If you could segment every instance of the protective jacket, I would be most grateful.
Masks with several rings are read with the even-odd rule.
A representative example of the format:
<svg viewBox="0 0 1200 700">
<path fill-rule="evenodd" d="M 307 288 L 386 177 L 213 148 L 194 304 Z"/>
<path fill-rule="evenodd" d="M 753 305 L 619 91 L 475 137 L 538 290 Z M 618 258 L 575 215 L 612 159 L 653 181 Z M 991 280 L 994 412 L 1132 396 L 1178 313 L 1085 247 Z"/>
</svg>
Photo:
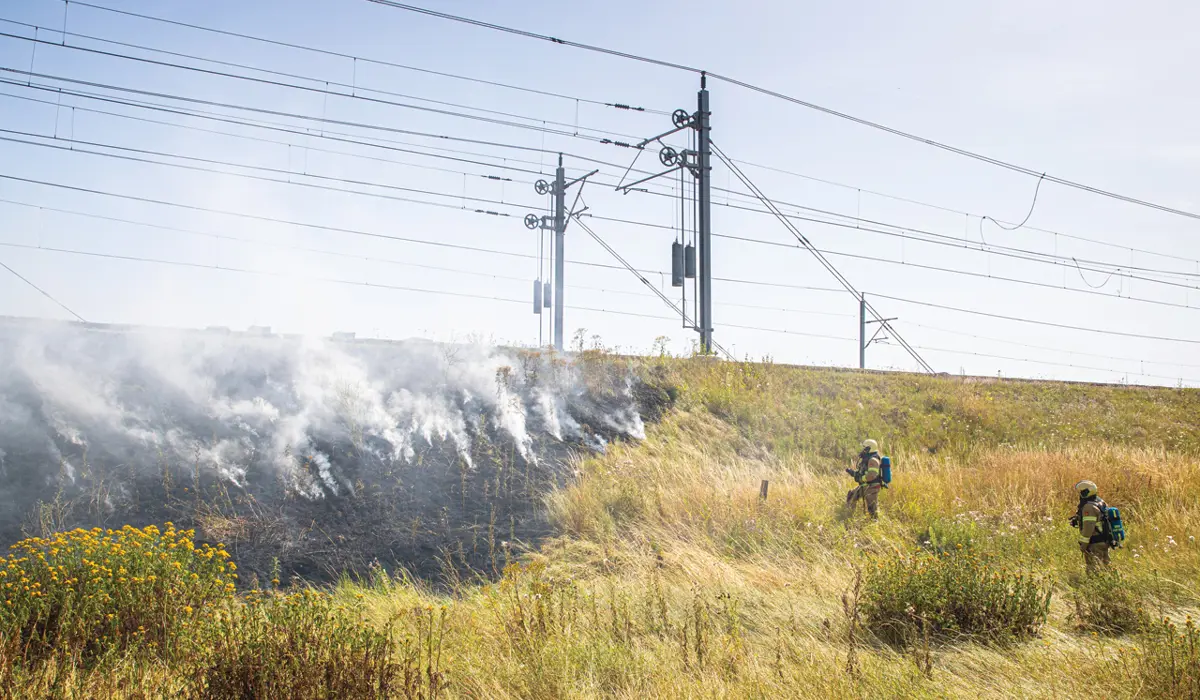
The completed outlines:
<svg viewBox="0 0 1200 700">
<path fill-rule="evenodd" d="M 860 456 L 859 465 L 852 475 L 856 482 L 862 485 L 867 485 L 882 484 L 881 459 L 879 452 L 863 452 Z"/>
<path fill-rule="evenodd" d="M 1077 511 L 1076 517 L 1080 533 L 1078 540 L 1081 550 L 1086 550 L 1090 544 L 1108 543 L 1108 536 L 1105 530 L 1102 514 L 1102 509 L 1107 506 L 1099 497 L 1093 496 L 1086 499 L 1081 499 Z"/>
</svg>

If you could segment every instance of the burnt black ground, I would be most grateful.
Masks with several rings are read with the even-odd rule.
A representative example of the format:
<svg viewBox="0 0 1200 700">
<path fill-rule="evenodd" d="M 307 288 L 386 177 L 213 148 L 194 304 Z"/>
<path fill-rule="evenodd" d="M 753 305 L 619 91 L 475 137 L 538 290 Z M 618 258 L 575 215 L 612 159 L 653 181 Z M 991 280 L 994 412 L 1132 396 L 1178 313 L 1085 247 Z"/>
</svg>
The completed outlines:
<svg viewBox="0 0 1200 700">
<path fill-rule="evenodd" d="M 276 568 L 283 577 L 320 581 L 367 573 L 373 563 L 434 582 L 496 574 L 509 558 L 551 532 L 543 505 L 545 493 L 571 479 L 573 457 L 641 434 L 641 416 L 655 421 L 674 400 L 671 389 L 635 375 L 625 363 L 611 358 L 566 358 L 535 352 L 401 342 L 318 343 L 288 338 L 9 322 L 0 325 L 0 543 L 75 527 L 163 524 L 196 529 L 200 540 L 225 542 L 243 571 L 242 584 L 266 583 Z"/>
</svg>

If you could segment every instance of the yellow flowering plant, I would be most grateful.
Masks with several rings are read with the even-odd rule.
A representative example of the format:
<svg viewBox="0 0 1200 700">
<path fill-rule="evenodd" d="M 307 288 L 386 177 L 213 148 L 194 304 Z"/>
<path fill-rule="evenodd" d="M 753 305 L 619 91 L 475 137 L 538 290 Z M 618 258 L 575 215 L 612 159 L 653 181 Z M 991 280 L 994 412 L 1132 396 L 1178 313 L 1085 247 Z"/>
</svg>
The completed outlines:
<svg viewBox="0 0 1200 700">
<path fill-rule="evenodd" d="M 5 660 L 31 661 L 54 652 L 84 659 L 137 643 L 164 647 L 172 642 L 176 630 L 213 603 L 232 599 L 237 575 L 223 546 L 195 545 L 193 530 L 178 530 L 170 522 L 162 529 L 152 525 L 140 529 L 128 525 L 118 530 L 78 529 L 44 538 L 30 538 L 13 545 L 6 556 L 0 558 L 0 632 Z"/>
</svg>

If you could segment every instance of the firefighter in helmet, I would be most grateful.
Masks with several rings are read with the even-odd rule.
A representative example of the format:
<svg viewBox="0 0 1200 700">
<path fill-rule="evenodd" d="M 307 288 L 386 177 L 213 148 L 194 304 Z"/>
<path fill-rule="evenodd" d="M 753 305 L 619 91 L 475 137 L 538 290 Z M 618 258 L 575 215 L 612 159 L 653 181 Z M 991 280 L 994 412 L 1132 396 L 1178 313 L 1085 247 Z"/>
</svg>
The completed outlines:
<svg viewBox="0 0 1200 700">
<path fill-rule="evenodd" d="M 1110 541 L 1104 516 L 1105 502 L 1098 497 L 1098 486 L 1088 479 L 1076 483 L 1075 489 L 1080 497 L 1076 513 L 1070 520 L 1071 526 L 1079 529 L 1078 544 L 1084 558 L 1088 573 L 1093 573 L 1109 564 Z"/>
<path fill-rule="evenodd" d="M 869 514 L 872 519 L 878 519 L 878 497 L 883 485 L 881 466 L 881 458 L 878 447 L 878 443 L 872 439 L 866 439 L 863 444 L 862 450 L 859 455 L 858 466 L 854 469 L 845 469 L 846 473 L 857 482 L 857 486 L 848 492 L 846 502 L 847 513 L 852 513 L 859 500 L 864 500 Z"/>
</svg>

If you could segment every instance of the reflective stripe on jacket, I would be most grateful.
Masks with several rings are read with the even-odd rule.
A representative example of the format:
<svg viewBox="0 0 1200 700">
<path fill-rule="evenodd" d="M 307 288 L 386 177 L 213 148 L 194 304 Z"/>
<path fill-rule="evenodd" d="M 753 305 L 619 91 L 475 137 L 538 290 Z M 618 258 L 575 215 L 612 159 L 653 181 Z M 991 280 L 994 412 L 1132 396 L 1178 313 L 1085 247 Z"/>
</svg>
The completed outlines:
<svg viewBox="0 0 1200 700">
<path fill-rule="evenodd" d="M 1101 521 L 1101 511 L 1099 499 L 1094 498 L 1083 502 L 1079 510 L 1079 526 L 1080 532 L 1078 541 L 1082 544 L 1105 541 L 1103 525 Z"/>
</svg>

